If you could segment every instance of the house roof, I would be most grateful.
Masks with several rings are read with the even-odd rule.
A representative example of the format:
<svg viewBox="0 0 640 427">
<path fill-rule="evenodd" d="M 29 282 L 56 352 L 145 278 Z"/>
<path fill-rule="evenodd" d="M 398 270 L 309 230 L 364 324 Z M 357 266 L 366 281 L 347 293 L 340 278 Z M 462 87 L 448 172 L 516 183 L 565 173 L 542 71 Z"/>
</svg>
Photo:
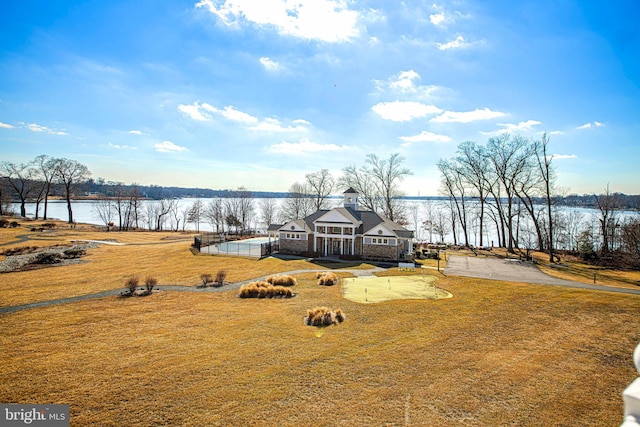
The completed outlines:
<svg viewBox="0 0 640 427">
<path fill-rule="evenodd" d="M 311 232 L 315 229 L 314 225 L 317 220 L 330 211 L 336 211 L 353 223 L 356 228 L 356 234 L 364 234 L 381 224 L 387 229 L 391 231 L 399 238 L 413 238 L 413 231 L 408 230 L 399 224 L 386 218 L 375 212 L 369 211 L 355 210 L 349 207 L 338 207 L 331 210 L 320 210 L 313 213 L 303 219 L 289 222 L 298 224 L 307 231 Z"/>
<path fill-rule="evenodd" d="M 360 194 L 354 189 L 352 188 L 354 187 L 350 187 L 342 194 Z"/>
</svg>

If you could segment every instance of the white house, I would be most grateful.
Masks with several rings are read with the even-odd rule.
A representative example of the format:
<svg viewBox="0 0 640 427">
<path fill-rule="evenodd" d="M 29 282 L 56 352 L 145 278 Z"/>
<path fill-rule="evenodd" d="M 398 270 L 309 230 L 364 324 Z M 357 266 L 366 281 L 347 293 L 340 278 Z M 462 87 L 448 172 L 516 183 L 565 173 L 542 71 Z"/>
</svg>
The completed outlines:
<svg viewBox="0 0 640 427">
<path fill-rule="evenodd" d="M 398 261 L 411 257 L 413 232 L 394 222 L 372 211 L 359 210 L 358 200 L 359 194 L 351 188 L 344 192 L 344 200 L 343 207 L 339 207 L 329 210 L 320 210 L 304 218 L 290 221 L 283 225 L 269 228 L 276 231 L 279 238 L 281 253 L 321 256 L 338 256 L 352 258 Z"/>
</svg>

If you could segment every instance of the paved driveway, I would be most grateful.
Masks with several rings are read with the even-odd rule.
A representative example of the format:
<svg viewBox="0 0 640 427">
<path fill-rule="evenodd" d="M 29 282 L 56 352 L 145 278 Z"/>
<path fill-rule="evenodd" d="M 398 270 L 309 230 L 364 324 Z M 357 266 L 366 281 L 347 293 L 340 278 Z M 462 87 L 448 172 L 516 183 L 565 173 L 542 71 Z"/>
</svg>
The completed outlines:
<svg viewBox="0 0 640 427">
<path fill-rule="evenodd" d="M 510 261 L 502 259 L 460 256 L 448 256 L 447 266 L 443 273 L 447 275 L 473 277 L 496 280 L 560 286 L 625 293 L 640 295 L 640 290 L 609 287 L 597 285 L 575 282 L 555 278 L 545 274 L 532 264 L 515 260 Z"/>
</svg>

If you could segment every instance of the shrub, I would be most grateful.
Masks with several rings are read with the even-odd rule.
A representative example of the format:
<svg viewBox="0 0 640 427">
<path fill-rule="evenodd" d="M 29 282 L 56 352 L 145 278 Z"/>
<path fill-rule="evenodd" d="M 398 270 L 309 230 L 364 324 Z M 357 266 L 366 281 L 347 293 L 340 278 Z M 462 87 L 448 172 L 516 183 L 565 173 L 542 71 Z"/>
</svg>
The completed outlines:
<svg viewBox="0 0 640 427">
<path fill-rule="evenodd" d="M 201 276 L 200 277 L 203 283 L 202 286 L 208 286 L 208 284 L 213 282 L 213 279 L 211 274 L 201 274 Z"/>
<path fill-rule="evenodd" d="M 330 308 L 326 307 L 317 307 L 313 309 L 307 310 L 307 315 L 304 319 L 305 324 L 311 326 L 328 326 L 336 324 L 341 323 L 345 320 L 345 316 L 341 309 L 337 309 L 334 313 Z"/>
<path fill-rule="evenodd" d="M 70 258 L 72 259 L 79 258 L 86 254 L 86 251 L 83 249 L 68 249 L 63 252 L 66 258 Z"/>
<path fill-rule="evenodd" d="M 60 262 L 60 254 L 53 252 L 44 252 L 36 255 L 34 261 L 33 259 L 32 264 L 36 264 L 47 265 L 55 264 Z"/>
<path fill-rule="evenodd" d="M 275 286 L 293 286 L 297 284 L 297 280 L 293 277 L 289 275 L 272 275 L 267 278 L 266 281 L 267 282 Z"/>
<path fill-rule="evenodd" d="M 135 292 L 139 283 L 139 278 L 135 276 L 131 276 L 125 281 L 125 285 L 130 295 L 134 295 Z"/>
<path fill-rule="evenodd" d="M 327 286 L 332 286 L 338 283 L 339 282 L 339 278 L 338 277 L 335 273 L 331 272 L 325 272 L 327 273 L 322 273 L 318 277 L 318 285 Z"/>
<path fill-rule="evenodd" d="M 217 287 L 220 287 L 224 285 L 225 277 L 226 279 L 227 274 L 226 270 L 219 270 L 216 275 L 215 279 L 215 283 Z"/>
<path fill-rule="evenodd" d="M 0 228 L 5 228 L 9 227 L 9 221 L 5 219 L 0 219 Z"/>
<path fill-rule="evenodd" d="M 147 277 L 145 280 L 145 284 L 146 294 L 151 294 L 154 288 L 157 284 L 157 279 L 153 277 Z"/>
<path fill-rule="evenodd" d="M 241 287 L 239 295 L 240 298 L 290 298 L 294 296 L 293 292 L 286 287 L 280 286 L 275 286 L 265 281 L 259 281 L 250 283 Z"/>
<path fill-rule="evenodd" d="M 19 227 L 19 223 L 16 221 L 12 221 L 9 225 L 10 228 L 15 228 Z"/>
</svg>

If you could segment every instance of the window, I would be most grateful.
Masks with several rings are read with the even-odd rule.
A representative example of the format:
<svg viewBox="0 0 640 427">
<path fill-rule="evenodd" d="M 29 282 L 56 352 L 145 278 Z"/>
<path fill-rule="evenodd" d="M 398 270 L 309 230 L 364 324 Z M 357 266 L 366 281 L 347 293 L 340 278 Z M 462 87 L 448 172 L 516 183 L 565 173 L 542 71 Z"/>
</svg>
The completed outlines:
<svg viewBox="0 0 640 427">
<path fill-rule="evenodd" d="M 316 232 L 321 233 L 326 233 L 326 227 L 324 226 L 316 226 Z"/>
</svg>

